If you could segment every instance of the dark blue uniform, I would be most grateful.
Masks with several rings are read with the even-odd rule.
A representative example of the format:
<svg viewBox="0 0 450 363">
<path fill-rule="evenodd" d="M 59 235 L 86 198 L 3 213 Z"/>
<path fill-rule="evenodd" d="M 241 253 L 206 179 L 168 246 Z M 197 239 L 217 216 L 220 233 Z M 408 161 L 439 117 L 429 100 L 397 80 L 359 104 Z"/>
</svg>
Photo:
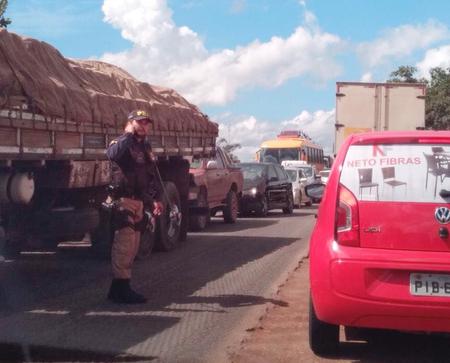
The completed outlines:
<svg viewBox="0 0 450 363">
<path fill-rule="evenodd" d="M 157 175 L 156 166 L 150 156 L 151 146 L 148 141 L 139 141 L 132 133 L 126 133 L 112 141 L 107 150 L 107 156 L 113 163 L 113 185 L 118 189 L 118 197 L 136 198 L 142 200 L 146 206 L 155 199 L 161 197 L 162 187 L 159 179 Z"/>
</svg>

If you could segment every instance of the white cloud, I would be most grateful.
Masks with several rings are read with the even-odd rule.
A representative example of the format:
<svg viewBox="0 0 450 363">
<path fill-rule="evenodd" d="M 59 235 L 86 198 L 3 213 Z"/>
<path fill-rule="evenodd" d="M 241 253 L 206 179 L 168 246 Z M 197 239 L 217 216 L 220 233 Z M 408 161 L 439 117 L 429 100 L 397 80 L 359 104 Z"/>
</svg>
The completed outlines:
<svg viewBox="0 0 450 363">
<path fill-rule="evenodd" d="M 272 138 L 279 132 L 278 126 L 266 121 L 258 120 L 253 116 L 229 119 L 226 115 L 225 117 L 216 116 L 215 119 L 219 119 L 219 137 L 225 138 L 230 143 L 239 143 L 242 147 L 235 152 L 241 161 L 249 161 L 254 160 L 256 151 L 257 151 L 262 141 Z"/>
<path fill-rule="evenodd" d="M 436 42 L 445 39 L 449 38 L 449 30 L 445 25 L 431 20 L 424 24 L 412 25 L 404 25 L 384 31 L 381 37 L 373 41 L 359 44 L 357 48 L 357 53 L 365 65 L 370 68 L 385 64 L 393 60 L 412 54 L 415 50 L 424 49 Z"/>
<path fill-rule="evenodd" d="M 447 46 L 442 46 L 438 48 L 431 49 L 426 52 L 424 59 L 417 64 L 417 68 L 419 73 L 419 77 L 429 78 L 429 72 L 431 68 L 438 67 L 446 68 L 450 67 L 450 45 L 445 45 Z"/>
<path fill-rule="evenodd" d="M 274 138 L 283 130 L 293 129 L 303 131 L 311 137 L 314 141 L 323 146 L 325 154 L 331 154 L 333 149 L 334 137 L 335 109 L 328 111 L 321 110 L 311 113 L 307 111 L 303 111 L 297 116 L 290 120 L 283 121 L 281 124 L 274 124 L 267 121 L 258 120 L 254 116 L 246 117 L 236 120 L 231 120 L 226 116 L 218 116 L 214 119 L 222 119 L 219 122 L 219 136 L 225 138 L 230 143 L 240 143 L 243 147 L 235 151 L 235 153 L 241 161 L 249 161 L 254 160 L 256 152 L 263 141 Z"/>
<path fill-rule="evenodd" d="M 373 76 L 371 72 L 366 72 L 368 73 L 364 73 L 361 78 L 361 82 L 372 82 L 373 80 Z"/>
<path fill-rule="evenodd" d="M 198 104 L 223 105 L 235 98 L 238 91 L 244 88 L 261 87 L 269 88 L 278 87 L 289 79 L 301 76 L 312 77 L 321 81 L 334 78 L 339 74 L 340 69 L 334 58 L 341 48 L 342 42 L 340 38 L 320 30 L 313 13 L 305 11 L 305 26 L 299 26 L 288 38 L 272 37 L 267 43 L 256 40 L 249 44 L 213 52 L 207 51 L 199 35 L 189 28 L 176 26 L 172 18 L 172 13 L 165 0 L 104 0 L 103 9 L 105 20 L 121 30 L 122 36 L 133 43 L 133 49 L 118 53 L 109 53 L 102 56 L 102 60 L 121 66 L 141 80 L 174 88 L 192 102 Z"/>
<path fill-rule="evenodd" d="M 328 111 L 320 110 L 311 113 L 307 111 L 303 111 L 297 116 L 290 120 L 284 121 L 282 124 L 285 129 L 291 128 L 295 129 L 299 129 L 303 131 L 311 137 L 313 141 L 323 146 L 325 154 L 331 154 L 333 149 L 334 137 L 335 111 L 334 109 Z"/>
</svg>

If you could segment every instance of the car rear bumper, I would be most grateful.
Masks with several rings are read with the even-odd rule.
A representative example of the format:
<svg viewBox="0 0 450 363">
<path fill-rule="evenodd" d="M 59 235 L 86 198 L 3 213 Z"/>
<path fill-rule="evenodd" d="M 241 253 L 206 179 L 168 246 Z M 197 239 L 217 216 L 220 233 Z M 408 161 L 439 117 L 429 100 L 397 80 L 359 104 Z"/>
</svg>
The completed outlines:
<svg viewBox="0 0 450 363">
<path fill-rule="evenodd" d="M 258 194 L 254 195 L 243 195 L 240 200 L 240 204 L 241 210 L 259 210 L 261 207 L 262 200 L 262 196 L 261 194 Z"/>
<path fill-rule="evenodd" d="M 329 323 L 349 326 L 416 331 L 439 332 L 450 332 L 450 297 L 434 296 L 415 296 L 410 291 L 410 273 L 417 273 L 450 274 L 450 256 L 435 253 L 396 251 L 337 247 L 338 253 L 333 251 L 326 265 L 314 265 L 314 256 L 311 256 L 311 287 L 314 305 L 319 319 Z M 350 249 L 352 254 L 358 254 L 350 259 L 348 253 Z"/>
</svg>

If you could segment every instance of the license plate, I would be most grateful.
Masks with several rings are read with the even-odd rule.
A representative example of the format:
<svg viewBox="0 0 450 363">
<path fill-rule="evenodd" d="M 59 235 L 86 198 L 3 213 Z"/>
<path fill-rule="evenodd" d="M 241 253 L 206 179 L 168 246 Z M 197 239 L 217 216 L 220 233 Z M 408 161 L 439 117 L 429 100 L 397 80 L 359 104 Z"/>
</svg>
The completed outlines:
<svg viewBox="0 0 450 363">
<path fill-rule="evenodd" d="M 450 274 L 438 274 L 416 273 L 411 273 L 410 276 L 410 294 L 418 296 L 437 296 L 450 297 Z"/>
</svg>

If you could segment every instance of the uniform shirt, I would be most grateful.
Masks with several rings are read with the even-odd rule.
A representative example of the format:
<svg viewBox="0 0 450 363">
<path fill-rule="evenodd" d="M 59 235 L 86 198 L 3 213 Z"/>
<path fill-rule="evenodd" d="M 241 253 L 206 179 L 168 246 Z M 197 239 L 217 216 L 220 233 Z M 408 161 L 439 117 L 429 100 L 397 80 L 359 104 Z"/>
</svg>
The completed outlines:
<svg viewBox="0 0 450 363">
<path fill-rule="evenodd" d="M 135 196 L 143 200 L 149 197 L 156 198 L 161 195 L 161 184 L 156 173 L 156 164 L 150 159 L 151 146 L 148 141 L 140 141 L 130 133 L 126 133 L 112 141 L 107 150 L 107 157 L 121 169 L 119 170 L 113 170 L 113 182 L 120 188 L 122 196 Z"/>
</svg>

